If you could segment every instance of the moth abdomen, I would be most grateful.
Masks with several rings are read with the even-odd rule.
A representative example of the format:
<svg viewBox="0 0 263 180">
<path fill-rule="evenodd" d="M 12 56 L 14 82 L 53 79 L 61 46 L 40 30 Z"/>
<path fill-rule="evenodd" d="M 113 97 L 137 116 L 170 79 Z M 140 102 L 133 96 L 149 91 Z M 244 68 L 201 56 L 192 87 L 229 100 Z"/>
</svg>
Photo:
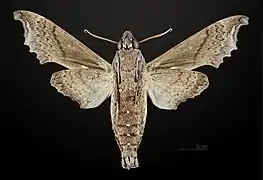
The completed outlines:
<svg viewBox="0 0 263 180">
<path fill-rule="evenodd" d="M 137 152 L 138 147 L 136 146 L 134 146 L 131 144 L 124 146 L 122 148 L 121 158 L 122 156 L 122 167 L 129 170 L 131 168 L 137 168 L 139 165 L 138 159 Z"/>
<path fill-rule="evenodd" d="M 141 125 L 136 126 L 138 127 L 132 126 L 127 127 L 128 123 L 126 126 L 122 126 L 116 125 L 115 130 L 117 132 L 116 134 L 116 138 L 117 138 L 121 145 L 126 145 L 124 144 L 130 143 L 135 144 L 139 142 L 141 135 L 142 137 L 141 130 Z"/>
<path fill-rule="evenodd" d="M 128 124 L 123 124 L 115 125 L 114 128 L 116 140 L 121 150 L 122 163 L 122 167 L 126 169 L 135 168 L 137 168 L 139 165 L 138 161 L 137 152 L 142 136 L 142 130 L 141 132 L 142 127 L 141 124 L 130 124 L 126 123 Z"/>
<path fill-rule="evenodd" d="M 142 136 L 141 129 L 142 128 L 140 124 L 127 124 L 125 125 L 117 125 L 115 126 L 116 134 L 116 139 L 120 147 L 122 154 L 121 152 L 122 160 L 122 166 L 127 169 L 134 168 L 138 167 L 138 163 L 137 152 Z"/>
</svg>

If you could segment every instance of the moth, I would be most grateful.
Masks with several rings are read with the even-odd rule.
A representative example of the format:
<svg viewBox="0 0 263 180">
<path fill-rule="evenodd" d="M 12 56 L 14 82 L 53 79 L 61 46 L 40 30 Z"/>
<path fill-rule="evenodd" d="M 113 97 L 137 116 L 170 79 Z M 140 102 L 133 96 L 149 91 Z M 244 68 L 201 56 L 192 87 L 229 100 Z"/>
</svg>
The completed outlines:
<svg viewBox="0 0 263 180">
<path fill-rule="evenodd" d="M 40 64 L 51 63 L 57 63 L 67 69 L 53 73 L 49 83 L 59 92 L 77 102 L 81 108 L 86 109 L 95 108 L 102 104 L 107 98 L 111 97 L 110 111 L 111 117 L 112 127 L 121 155 L 121 165 L 125 169 L 137 168 L 139 165 L 137 152 L 142 139 L 146 123 L 147 109 L 147 96 L 149 96 L 153 104 L 160 109 L 169 110 L 176 110 L 179 104 L 186 101 L 187 99 L 196 97 L 208 87 L 209 83 L 208 77 L 203 73 L 195 71 L 197 67 L 208 65 L 218 69 L 224 57 L 230 57 L 232 51 L 237 49 L 237 37 L 240 27 L 244 25 L 248 25 L 249 18 L 244 15 L 234 15 L 218 21 L 206 27 L 169 50 L 158 57 L 146 63 L 143 55 L 139 48 L 140 43 L 159 37 L 172 30 L 170 29 L 163 33 L 155 35 L 138 42 L 130 31 L 125 31 L 118 42 L 98 36 L 86 30 L 86 32 L 95 37 L 104 40 L 117 44 L 117 49 L 111 64 L 105 60 L 57 25 L 39 14 L 23 10 L 18 10 L 14 12 L 14 19 L 21 21 L 23 25 L 25 41 L 24 44 L 29 46 L 30 52 L 35 52 Z"/>
</svg>

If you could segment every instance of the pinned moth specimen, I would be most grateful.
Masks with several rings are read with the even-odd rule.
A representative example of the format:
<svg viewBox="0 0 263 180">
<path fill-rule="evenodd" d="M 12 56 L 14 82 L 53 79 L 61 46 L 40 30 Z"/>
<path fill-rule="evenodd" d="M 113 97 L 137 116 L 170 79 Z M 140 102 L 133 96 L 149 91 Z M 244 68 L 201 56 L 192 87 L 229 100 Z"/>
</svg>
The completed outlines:
<svg viewBox="0 0 263 180">
<path fill-rule="evenodd" d="M 208 77 L 204 74 L 193 69 L 206 65 L 212 66 L 217 69 L 227 55 L 230 58 L 232 50 L 236 50 L 237 37 L 240 27 L 244 25 L 248 25 L 249 18 L 243 15 L 236 15 L 223 19 L 212 24 L 183 41 L 158 57 L 147 63 L 139 48 L 140 43 L 161 36 L 172 30 L 170 29 L 165 32 L 145 39 L 138 42 L 130 31 L 125 31 L 118 42 L 107 39 L 96 35 L 86 30 L 86 32 L 95 37 L 104 40 L 117 44 L 117 50 L 111 64 L 105 60 L 57 25 L 44 17 L 29 11 L 19 10 L 14 12 L 14 19 L 22 22 L 24 30 L 25 44 L 29 46 L 30 52 L 35 52 L 40 64 L 51 63 L 56 63 L 65 67 L 67 69 L 53 73 L 50 82 L 52 86 L 65 96 L 70 97 L 73 101 L 77 101 L 81 108 L 87 109 L 99 107 L 107 98 L 111 97 L 110 111 L 113 131 L 121 153 L 121 164 L 124 169 L 138 168 L 139 164 L 137 155 L 137 151 L 142 140 L 143 135 L 146 122 L 147 110 L 147 96 L 149 96 L 153 104 L 160 109 L 171 110 L 177 109 L 178 105 L 190 98 L 194 98 L 205 90 L 209 84 Z"/>
</svg>

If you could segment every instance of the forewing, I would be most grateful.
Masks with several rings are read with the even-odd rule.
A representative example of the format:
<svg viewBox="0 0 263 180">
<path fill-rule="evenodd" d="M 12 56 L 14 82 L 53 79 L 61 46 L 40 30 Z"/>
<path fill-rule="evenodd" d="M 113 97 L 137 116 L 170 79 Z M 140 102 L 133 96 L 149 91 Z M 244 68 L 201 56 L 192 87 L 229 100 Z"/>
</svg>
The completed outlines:
<svg viewBox="0 0 263 180">
<path fill-rule="evenodd" d="M 191 70 L 201 66 L 208 65 L 218 68 L 223 61 L 224 56 L 231 57 L 231 51 L 237 49 L 236 42 L 237 44 L 237 37 L 240 27 L 248 24 L 249 18 L 243 15 L 236 15 L 221 20 L 216 22 L 193 35 L 169 50 L 152 61 L 147 64 L 147 69 L 152 70 L 158 68 L 175 68 L 177 67 L 186 69 Z"/>
<path fill-rule="evenodd" d="M 41 64 L 51 62 L 59 64 L 65 67 L 70 69 L 77 68 L 100 68 L 106 70 L 110 70 L 111 66 L 108 62 L 103 59 L 75 38 L 54 23 L 42 16 L 32 12 L 23 10 L 19 10 L 14 12 L 14 19 L 22 22 L 24 30 L 24 34 L 25 40 L 24 44 L 29 46 L 31 52 L 35 52 Z"/>
<path fill-rule="evenodd" d="M 69 70 L 65 70 L 59 71 L 53 74 L 50 81 L 51 85 L 56 88 L 58 92 L 62 93 L 65 97 L 66 96 L 70 97 L 73 101 L 77 101 L 79 103 L 80 107 L 85 109 L 94 108 L 98 106 L 106 99 L 110 96 L 112 89 L 111 78 L 110 74 L 105 72 L 104 70 L 96 69 L 71 69 Z"/>
<path fill-rule="evenodd" d="M 161 109 L 173 110 L 177 109 L 178 105 L 183 102 L 190 98 L 193 98 L 198 95 L 202 92 L 208 87 L 209 83 L 207 76 L 204 74 L 199 72 L 186 70 L 182 69 L 158 69 L 153 71 L 149 76 L 149 81 L 148 94 L 154 105 Z"/>
</svg>

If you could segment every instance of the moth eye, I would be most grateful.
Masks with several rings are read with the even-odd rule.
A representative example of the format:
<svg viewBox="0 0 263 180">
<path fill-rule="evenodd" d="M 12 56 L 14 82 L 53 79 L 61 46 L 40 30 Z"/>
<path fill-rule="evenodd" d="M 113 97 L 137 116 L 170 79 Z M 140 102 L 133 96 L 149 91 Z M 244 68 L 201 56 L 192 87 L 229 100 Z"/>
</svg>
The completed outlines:
<svg viewBox="0 0 263 180">
<path fill-rule="evenodd" d="M 122 42 L 122 39 L 121 41 L 119 41 L 117 45 L 117 49 L 121 49 L 122 44 L 121 46 Z"/>
<path fill-rule="evenodd" d="M 139 47 L 139 43 L 135 40 L 132 41 L 133 43 L 134 48 L 138 49 Z"/>
</svg>

